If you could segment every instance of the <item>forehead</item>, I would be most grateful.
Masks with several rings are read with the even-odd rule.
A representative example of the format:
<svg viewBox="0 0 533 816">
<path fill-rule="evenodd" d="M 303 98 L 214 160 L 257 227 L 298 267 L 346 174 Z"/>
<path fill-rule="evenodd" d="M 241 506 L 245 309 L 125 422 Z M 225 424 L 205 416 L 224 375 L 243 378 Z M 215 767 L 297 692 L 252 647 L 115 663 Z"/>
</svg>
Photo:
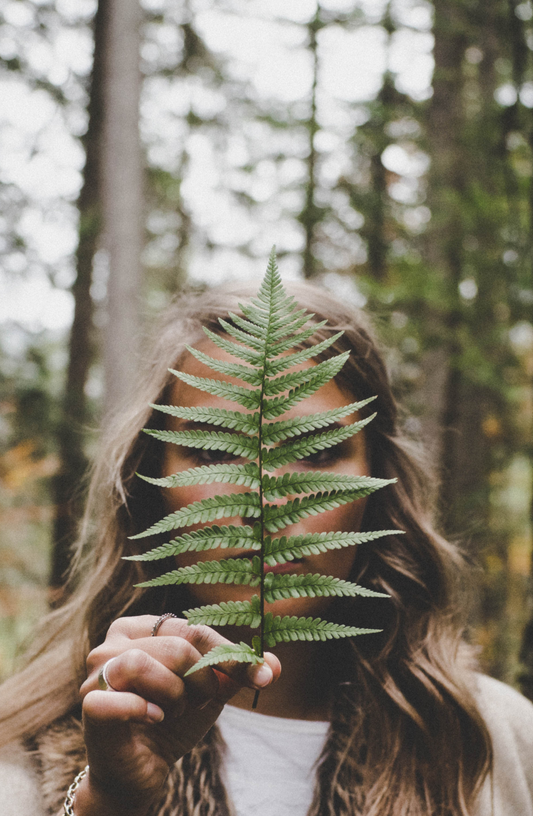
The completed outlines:
<svg viewBox="0 0 533 816">
<path fill-rule="evenodd" d="M 283 415 L 283 418 L 306 415 L 329 410 L 347 405 L 354 401 L 354 396 L 343 389 L 332 379 L 322 386 L 313 394 L 303 400 Z M 211 407 L 232 408 L 232 404 L 221 398 L 206 393 L 180 380 L 176 379 L 171 392 L 172 402 L 183 407 Z M 242 386 L 243 382 L 235 378 L 214 371 L 187 352 L 179 367 L 182 372 L 199 377 L 216 379 Z M 194 347 L 215 359 L 225 362 L 242 362 L 217 346 L 210 340 L 206 339 L 196 343 Z M 309 368 L 314 365 L 313 361 L 308 361 L 282 373 Z M 353 417 L 348 416 L 345 421 L 349 422 L 354 421 Z"/>
</svg>

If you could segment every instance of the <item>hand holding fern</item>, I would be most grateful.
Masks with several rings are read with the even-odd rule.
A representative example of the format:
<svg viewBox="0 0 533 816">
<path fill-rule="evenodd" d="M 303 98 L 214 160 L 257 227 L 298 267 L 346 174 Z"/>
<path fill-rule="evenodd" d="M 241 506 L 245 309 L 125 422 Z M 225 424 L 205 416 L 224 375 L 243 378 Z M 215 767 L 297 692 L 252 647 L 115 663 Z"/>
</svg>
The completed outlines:
<svg viewBox="0 0 533 816">
<path fill-rule="evenodd" d="M 151 630 L 156 619 L 153 615 L 120 619 L 112 624 L 104 643 L 88 655 L 88 677 L 82 688 L 85 741 L 90 771 L 77 796 L 77 815 L 117 816 L 123 812 L 136 816 L 143 816 L 159 793 L 172 764 L 191 749 L 212 726 L 226 702 L 243 686 L 262 688 L 280 675 L 280 663 L 273 655 L 266 655 L 265 664 L 257 666 L 227 663 L 219 663 L 216 670 L 206 668 L 185 678 L 186 673 L 207 651 L 230 642 L 207 626 L 189 626 L 184 619 L 166 620 L 157 637 L 151 637 Z M 99 691 L 97 676 L 99 668 L 112 657 L 108 677 L 116 692 Z"/>
</svg>

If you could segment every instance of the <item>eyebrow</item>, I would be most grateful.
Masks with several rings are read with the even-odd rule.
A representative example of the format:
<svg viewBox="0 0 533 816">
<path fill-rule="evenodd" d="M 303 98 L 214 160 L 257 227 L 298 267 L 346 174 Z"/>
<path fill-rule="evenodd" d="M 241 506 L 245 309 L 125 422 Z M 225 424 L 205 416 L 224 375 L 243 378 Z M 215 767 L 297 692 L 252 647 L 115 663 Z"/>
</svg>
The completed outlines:
<svg viewBox="0 0 533 816">
<path fill-rule="evenodd" d="M 200 422 L 192 420 L 184 420 L 177 418 L 173 418 L 176 423 L 177 431 L 220 431 L 228 433 L 239 433 L 234 429 L 226 428 L 212 423 Z"/>
<path fill-rule="evenodd" d="M 235 429 L 227 428 L 209 423 L 190 420 L 185 420 L 173 418 L 176 421 L 177 431 L 192 431 L 196 430 L 205 431 L 219 431 L 227 433 L 240 433 Z M 304 433 L 288 437 L 288 439 L 305 438 L 311 436 L 312 434 L 337 430 L 347 427 L 355 423 L 346 422 L 346 423 L 336 421 L 326 427 L 304 432 Z"/>
</svg>

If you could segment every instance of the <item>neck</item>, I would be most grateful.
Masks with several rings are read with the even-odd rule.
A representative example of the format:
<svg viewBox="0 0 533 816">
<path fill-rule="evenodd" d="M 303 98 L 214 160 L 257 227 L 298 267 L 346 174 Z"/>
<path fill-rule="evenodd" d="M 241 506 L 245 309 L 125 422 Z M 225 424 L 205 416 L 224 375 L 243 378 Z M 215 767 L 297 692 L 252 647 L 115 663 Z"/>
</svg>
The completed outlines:
<svg viewBox="0 0 533 816">
<path fill-rule="evenodd" d="M 296 643 L 280 644 L 273 650 L 283 664 L 280 680 L 260 692 L 256 711 L 263 714 L 293 719 L 316 720 L 329 720 L 330 698 L 330 682 L 327 661 L 324 657 L 323 643 L 298 642 Z M 243 687 L 231 700 L 230 704 L 240 708 L 251 709 L 255 691 Z"/>
</svg>

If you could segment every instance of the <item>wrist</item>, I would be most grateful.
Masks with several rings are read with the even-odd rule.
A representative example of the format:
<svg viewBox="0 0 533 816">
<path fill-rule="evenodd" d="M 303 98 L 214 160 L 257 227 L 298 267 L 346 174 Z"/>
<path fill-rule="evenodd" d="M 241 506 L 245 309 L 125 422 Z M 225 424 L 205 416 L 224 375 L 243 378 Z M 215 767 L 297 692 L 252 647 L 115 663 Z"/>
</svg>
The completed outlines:
<svg viewBox="0 0 533 816">
<path fill-rule="evenodd" d="M 140 793 L 136 795 L 123 795 L 117 791 L 103 789 L 91 774 L 89 766 L 86 766 L 86 770 L 79 775 L 69 789 L 63 812 L 65 816 L 146 816 L 155 798 L 154 793 Z M 70 796 L 70 810 L 67 808 Z"/>
</svg>

